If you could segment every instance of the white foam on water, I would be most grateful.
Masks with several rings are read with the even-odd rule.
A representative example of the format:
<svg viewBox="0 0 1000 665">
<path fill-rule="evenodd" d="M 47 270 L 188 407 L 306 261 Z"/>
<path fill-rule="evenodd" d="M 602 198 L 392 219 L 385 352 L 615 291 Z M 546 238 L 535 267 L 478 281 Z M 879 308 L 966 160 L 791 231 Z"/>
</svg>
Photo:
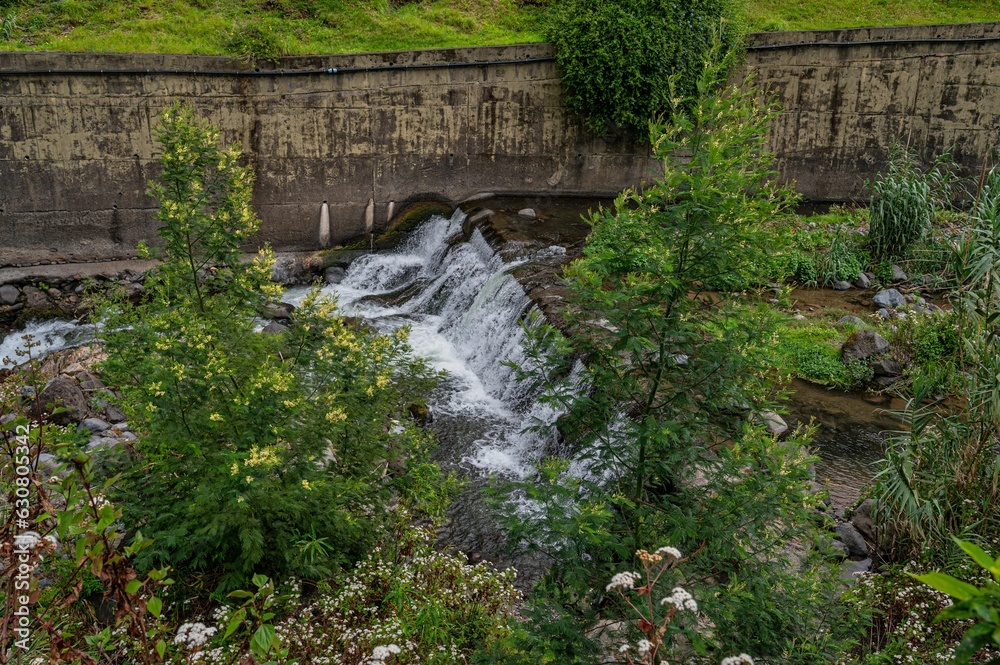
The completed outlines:
<svg viewBox="0 0 1000 665">
<path fill-rule="evenodd" d="M 518 264 L 504 262 L 476 229 L 466 242 L 458 239 L 465 216 L 459 211 L 449 219 L 433 216 L 393 252 L 367 255 L 354 261 L 341 284 L 325 286 L 323 292 L 337 297 L 341 313 L 363 318 L 384 331 L 410 325 L 410 342 L 416 355 L 426 358 L 435 369 L 448 371 L 449 378 L 433 397 L 431 407 L 435 415 L 461 420 L 476 438 L 459 446 L 458 463 L 483 473 L 523 478 L 531 474 L 548 441 L 525 428 L 540 421 L 552 423 L 558 415 L 549 406 L 537 403 L 527 387 L 518 383 L 514 369 L 504 362 L 524 362 L 521 321 L 531 304 L 523 288 L 508 272 Z M 287 292 L 285 300 L 294 304 L 306 294 L 305 288 Z"/>
<path fill-rule="evenodd" d="M 54 319 L 41 322 L 30 322 L 24 329 L 10 333 L 0 343 L 0 368 L 21 365 L 29 361 L 28 351 L 30 342 L 30 354 L 32 358 L 39 359 L 53 352 L 82 344 L 92 338 L 93 327 L 79 325 L 77 322 Z"/>
</svg>

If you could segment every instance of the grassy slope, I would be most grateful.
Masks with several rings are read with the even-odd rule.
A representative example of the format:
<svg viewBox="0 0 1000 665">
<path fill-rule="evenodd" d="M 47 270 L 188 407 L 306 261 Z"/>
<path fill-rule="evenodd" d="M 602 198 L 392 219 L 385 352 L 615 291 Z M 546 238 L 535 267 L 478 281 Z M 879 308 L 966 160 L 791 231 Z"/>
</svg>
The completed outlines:
<svg viewBox="0 0 1000 665">
<path fill-rule="evenodd" d="M 35 50 L 233 54 L 238 52 L 230 36 L 238 25 L 251 23 L 271 29 L 287 54 L 331 53 L 532 42 L 543 39 L 544 0 L 290 0 L 0 0 L 0 50 Z M 1000 0 L 747 0 L 751 29 L 814 29 L 879 25 L 1000 20 Z"/>
</svg>

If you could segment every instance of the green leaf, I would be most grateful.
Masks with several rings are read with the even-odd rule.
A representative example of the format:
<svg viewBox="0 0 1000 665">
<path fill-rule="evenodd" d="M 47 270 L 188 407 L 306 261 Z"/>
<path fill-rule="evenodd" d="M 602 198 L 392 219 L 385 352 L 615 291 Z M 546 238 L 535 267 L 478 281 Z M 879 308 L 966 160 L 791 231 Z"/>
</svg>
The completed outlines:
<svg viewBox="0 0 1000 665">
<path fill-rule="evenodd" d="M 243 622 L 246 616 L 246 610 L 243 608 L 237 610 L 230 619 L 223 637 L 227 638 L 237 630 Z"/>
<path fill-rule="evenodd" d="M 243 590 L 237 590 L 228 594 L 227 597 L 233 599 L 242 599 L 251 598 L 255 595 L 249 591 Z"/>
<path fill-rule="evenodd" d="M 952 539 L 979 565 L 986 570 L 992 572 L 996 566 L 994 559 L 990 556 L 981 548 L 977 545 L 971 542 L 965 541 L 953 536 Z"/>
<path fill-rule="evenodd" d="M 126 593 L 130 595 L 134 594 L 141 588 L 142 584 L 139 580 L 133 578 L 126 586 Z"/>
<path fill-rule="evenodd" d="M 147 608 L 151 614 L 155 617 L 159 618 L 161 614 L 162 608 L 162 601 L 159 597 L 153 596 L 147 602 Z"/>
<path fill-rule="evenodd" d="M 264 658 L 270 650 L 276 639 L 275 629 L 269 624 L 264 624 L 260 626 L 251 639 L 250 647 L 255 656 L 259 658 Z"/>
<path fill-rule="evenodd" d="M 927 585 L 952 597 L 961 600 L 969 600 L 979 591 L 976 587 L 946 574 L 937 572 L 932 572 L 921 575 L 911 575 L 911 576 Z"/>
<path fill-rule="evenodd" d="M 157 653 L 161 658 L 164 656 L 166 649 L 166 644 L 162 638 L 156 644 L 155 648 Z"/>
<path fill-rule="evenodd" d="M 259 588 L 263 587 L 267 584 L 269 580 L 267 576 L 262 574 L 254 574 L 252 578 L 253 584 Z"/>
</svg>

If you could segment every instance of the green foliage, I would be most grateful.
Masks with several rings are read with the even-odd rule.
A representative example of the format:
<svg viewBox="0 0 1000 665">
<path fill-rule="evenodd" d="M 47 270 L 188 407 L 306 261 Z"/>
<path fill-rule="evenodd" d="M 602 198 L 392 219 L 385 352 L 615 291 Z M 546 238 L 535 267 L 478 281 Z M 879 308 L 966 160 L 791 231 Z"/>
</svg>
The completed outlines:
<svg viewBox="0 0 1000 665">
<path fill-rule="evenodd" d="M 909 431 L 898 433 L 887 453 L 875 492 L 887 517 L 897 521 L 898 553 L 925 551 L 932 560 L 945 561 L 954 550 L 948 535 L 956 535 L 964 539 L 995 533 L 1000 529 L 1000 461 L 995 452 L 995 432 L 1000 420 L 1000 345 L 994 329 L 1000 320 L 1000 200 L 1000 174 L 995 169 L 986 176 L 984 189 L 969 215 L 972 230 L 953 251 L 953 266 L 962 286 L 954 300 L 954 318 L 917 336 L 917 340 L 931 340 L 915 347 L 929 353 L 947 349 L 957 335 L 955 390 L 968 400 L 963 410 L 956 412 L 926 404 L 937 384 L 925 375 L 915 378 L 912 388 L 913 396 L 902 415 Z"/>
<path fill-rule="evenodd" d="M 569 109 L 584 116 L 595 131 L 606 132 L 618 126 L 644 134 L 650 119 L 674 112 L 679 100 L 694 97 L 705 58 L 717 33 L 728 49 L 737 41 L 734 4 L 729 0 L 691 0 L 684 2 L 669 0 L 560 0 L 551 10 L 546 36 L 556 47 L 557 61 L 565 88 L 565 103 Z"/>
<path fill-rule="evenodd" d="M 4 41 L 12 39 L 18 29 L 17 16 L 14 12 L 8 12 L 0 22 L 0 41 Z"/>
<path fill-rule="evenodd" d="M 913 577 L 958 601 L 941 612 L 935 620 L 975 620 L 976 624 L 966 630 L 961 643 L 955 652 L 954 662 L 960 664 L 968 663 L 987 646 L 1000 650 L 1000 576 L 1000 556 L 995 559 L 974 543 L 955 538 L 955 543 L 974 561 L 993 578 L 987 579 L 981 588 L 942 573 L 934 572 Z M 999 657 L 990 662 L 1000 661 Z"/>
<path fill-rule="evenodd" d="M 763 253 L 773 251 L 769 225 L 792 207 L 795 197 L 772 182 L 771 161 L 763 149 L 764 126 L 771 112 L 740 87 L 714 92 L 726 68 L 714 62 L 704 68 L 690 112 L 674 108 L 675 124 L 652 126 L 652 142 L 664 173 L 641 192 L 629 191 L 590 218 L 593 228 L 582 258 L 568 268 L 573 337 L 567 342 L 545 326 L 529 328 L 528 362 L 521 374 L 546 387 L 546 399 L 565 412 L 558 429 L 577 455 L 573 466 L 552 459 L 542 463 L 538 476 L 516 486 L 529 507 L 508 522 L 512 541 L 543 552 L 553 567 L 540 588 L 547 607 L 592 629 L 599 620 L 618 621 L 631 613 L 621 597 L 602 591 L 615 572 L 636 569 L 635 552 L 647 543 L 670 544 L 689 552 L 680 581 L 689 582 L 711 635 L 689 624 L 662 654 L 680 658 L 745 652 L 784 663 L 814 662 L 815 652 L 836 653 L 836 640 L 827 640 L 819 608 L 828 606 L 832 589 L 824 583 L 821 564 L 809 553 L 791 575 L 786 548 L 790 538 L 809 542 L 813 535 L 808 510 L 817 500 L 808 489 L 808 432 L 799 431 L 781 442 L 760 427 L 760 412 L 771 408 L 774 312 L 744 305 L 740 299 L 702 293 L 705 284 L 728 272 L 759 280 Z M 587 361 L 580 392 L 565 375 L 567 343 Z M 589 662 L 580 648 L 576 662 Z"/>
<path fill-rule="evenodd" d="M 817 284 L 819 274 L 814 258 L 808 254 L 801 251 L 795 250 L 788 255 L 787 266 L 787 274 L 797 282 L 806 286 L 812 286 Z"/>
<path fill-rule="evenodd" d="M 245 62 L 252 63 L 259 61 L 275 62 L 286 53 L 280 37 L 269 22 L 254 21 L 237 24 L 228 37 L 227 48 Z"/>
<path fill-rule="evenodd" d="M 954 167 L 949 153 L 939 156 L 928 170 L 922 169 L 915 154 L 897 145 L 892 150 L 886 173 L 878 175 L 873 183 L 868 183 L 871 188 L 869 247 L 873 260 L 879 262 L 907 256 L 915 243 L 919 241 L 929 229 L 936 212 L 950 205 Z"/>
<path fill-rule="evenodd" d="M 856 281 L 863 268 L 863 260 L 855 248 L 838 233 L 833 239 L 827 252 L 820 255 L 819 264 L 817 268 L 818 277 L 817 281 L 822 285 L 828 285 L 835 281 L 843 281 L 852 282 Z"/>
<path fill-rule="evenodd" d="M 239 56 L 228 47 L 228 35 L 234 23 L 267 19 L 289 54 L 365 52 L 421 48 L 514 44 L 544 41 L 546 17 L 559 0 L 223 0 L 80 0 L 66 1 L 0 0 L 0 10 L 15 11 L 21 29 L 7 40 L 0 39 L 0 50 L 183 53 Z M 996 10 L 991 2 L 956 3 L 948 0 L 901 0 L 891 5 L 850 0 L 804 5 L 797 0 L 762 0 L 745 6 L 751 29 L 831 29 L 849 27 L 954 23 L 996 20 Z"/>
<path fill-rule="evenodd" d="M 873 380 L 873 371 L 867 363 L 856 361 L 845 364 L 842 360 L 840 347 L 844 337 L 843 331 L 823 320 L 814 320 L 790 322 L 778 330 L 776 350 L 777 361 L 792 374 L 812 382 L 844 390 L 855 389 Z"/>
<path fill-rule="evenodd" d="M 105 304 L 107 359 L 101 369 L 108 382 L 119 387 L 131 425 L 142 435 L 118 488 L 128 526 L 140 526 L 156 543 L 139 557 L 142 566 L 165 562 L 187 571 L 207 571 L 225 589 L 244 587 L 256 571 L 281 580 L 290 573 L 317 579 L 360 557 L 392 500 L 412 501 L 411 490 L 428 485 L 426 459 L 428 436 L 411 422 L 405 406 L 422 399 L 434 378 L 425 365 L 412 357 L 404 331 L 384 336 L 336 317 L 334 304 L 311 294 L 296 311 L 292 330 L 278 336 L 259 334 L 254 320 L 278 287 L 270 284 L 271 254 L 265 250 L 251 263 L 242 263 L 239 249 L 260 224 L 250 206 L 252 173 L 239 165 L 239 150 L 217 148 L 218 132 L 197 121 L 188 107 L 176 106 L 166 111 L 156 134 L 163 146 L 162 175 L 150 192 L 158 202 L 164 248 L 161 266 L 146 278 L 147 299 L 136 306 L 119 297 Z M 423 480 L 406 478 L 407 463 L 422 470 Z M 403 472 L 388 473 L 389 463 L 396 461 Z"/>
</svg>

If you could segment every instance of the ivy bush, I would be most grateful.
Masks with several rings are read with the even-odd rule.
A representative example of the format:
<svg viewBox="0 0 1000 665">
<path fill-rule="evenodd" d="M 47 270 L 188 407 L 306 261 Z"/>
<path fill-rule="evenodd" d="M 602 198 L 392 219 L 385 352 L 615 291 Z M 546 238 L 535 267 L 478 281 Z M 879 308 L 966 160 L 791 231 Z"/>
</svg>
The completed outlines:
<svg viewBox="0 0 1000 665">
<path fill-rule="evenodd" d="M 545 37 L 556 46 L 557 61 L 565 86 L 565 103 L 569 109 L 584 116 L 595 131 L 608 132 L 618 128 L 629 129 L 646 136 L 650 119 L 673 111 L 677 99 L 688 100 L 695 92 L 705 58 L 717 33 L 726 49 L 735 44 L 738 38 L 735 4 L 732 0 L 561 0 L 551 8 Z"/>
<path fill-rule="evenodd" d="M 150 192 L 158 202 L 163 244 L 162 264 L 146 278 L 146 299 L 138 305 L 116 298 L 105 304 L 107 362 L 100 368 L 107 380 L 121 389 L 122 405 L 140 436 L 134 460 L 126 467 L 117 493 L 129 528 L 140 528 L 155 541 L 137 560 L 143 566 L 165 563 L 186 571 L 204 571 L 224 589 L 245 586 L 255 572 L 283 580 L 289 573 L 315 580 L 360 557 L 391 502 L 416 500 L 418 486 L 437 488 L 442 485 L 427 457 L 428 435 L 411 421 L 406 406 L 422 400 L 434 378 L 427 366 L 412 356 L 404 331 L 384 336 L 337 317 L 334 303 L 311 294 L 295 312 L 295 324 L 282 335 L 261 334 L 255 318 L 279 288 L 269 282 L 273 255 L 265 249 L 252 263 L 242 263 L 240 249 L 260 224 L 250 205 L 252 172 L 239 164 L 239 149 L 219 150 L 218 131 L 196 120 L 188 107 L 176 106 L 165 112 L 156 136 L 163 146 L 163 173 Z"/>
</svg>

